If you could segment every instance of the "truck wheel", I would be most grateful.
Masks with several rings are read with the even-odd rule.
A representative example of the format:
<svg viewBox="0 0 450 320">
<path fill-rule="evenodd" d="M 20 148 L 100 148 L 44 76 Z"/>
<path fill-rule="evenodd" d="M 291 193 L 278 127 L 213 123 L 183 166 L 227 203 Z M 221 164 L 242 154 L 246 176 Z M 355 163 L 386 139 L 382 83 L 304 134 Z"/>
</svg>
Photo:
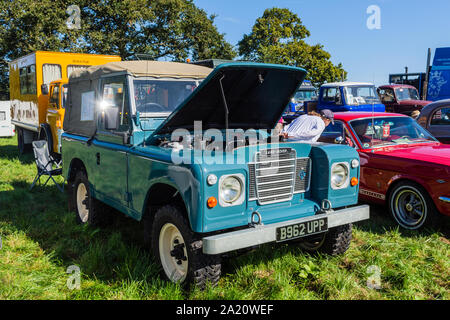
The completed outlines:
<svg viewBox="0 0 450 320">
<path fill-rule="evenodd" d="M 334 256 L 339 255 L 345 253 L 348 249 L 350 245 L 352 237 L 352 223 L 344 225 L 329 229 L 328 232 L 322 234 L 310 236 L 303 239 L 299 240 L 299 246 L 306 251 L 311 252 L 319 252 Z"/>
<path fill-rule="evenodd" d="M 94 226 L 103 226 L 111 222 L 111 214 L 106 205 L 91 196 L 88 179 L 86 173 L 83 171 L 78 171 L 73 184 L 71 188 L 72 192 L 72 203 L 77 214 L 77 222 L 81 224 L 88 224 Z"/>
<path fill-rule="evenodd" d="M 428 225 L 433 225 L 437 226 L 439 218 L 436 207 L 425 190 L 418 184 L 411 182 L 401 182 L 393 189 L 389 196 L 389 200 L 388 204 L 390 213 L 396 222 L 403 228 L 412 230 L 416 230 Z"/>
<path fill-rule="evenodd" d="M 31 145 L 29 144 L 25 144 L 24 131 L 23 133 L 24 129 L 22 128 L 17 128 L 18 144 L 19 154 L 22 155 L 23 155 L 31 151 Z"/>
<path fill-rule="evenodd" d="M 156 211 L 154 221 L 152 225 L 151 245 L 153 253 L 157 261 L 162 267 L 162 275 L 170 281 L 180 283 L 184 285 L 192 284 L 203 290 L 208 282 L 214 286 L 218 283 L 221 273 L 220 256 L 210 255 L 203 254 L 200 239 L 192 232 L 186 219 L 179 208 L 169 205 L 160 208 Z"/>
</svg>

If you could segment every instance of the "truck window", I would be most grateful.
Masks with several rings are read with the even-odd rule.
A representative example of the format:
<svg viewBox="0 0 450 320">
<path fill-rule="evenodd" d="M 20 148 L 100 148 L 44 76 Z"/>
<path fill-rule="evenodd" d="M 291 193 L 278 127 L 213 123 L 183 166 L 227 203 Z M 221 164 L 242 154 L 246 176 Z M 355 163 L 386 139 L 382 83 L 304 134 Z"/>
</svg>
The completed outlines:
<svg viewBox="0 0 450 320">
<path fill-rule="evenodd" d="M 446 125 L 446 126 L 450 125 L 450 107 L 444 107 L 439 109 L 434 113 L 430 124 L 433 125 Z"/>
<path fill-rule="evenodd" d="M 59 64 L 44 64 L 42 68 L 43 68 L 43 83 L 48 85 L 50 82 L 61 79 L 62 78 L 61 67 Z"/>
<path fill-rule="evenodd" d="M 129 128 L 129 120 L 128 122 L 129 113 L 128 88 L 125 76 L 118 76 L 114 77 L 110 77 L 106 78 L 102 81 L 102 97 L 101 106 L 105 108 L 117 108 L 117 112 L 119 113 L 119 131 L 127 131 Z"/>
<path fill-rule="evenodd" d="M 59 86 L 55 86 L 52 91 L 49 102 L 51 104 L 55 104 L 59 109 Z"/>
<path fill-rule="evenodd" d="M 64 108 L 65 110 L 67 103 L 68 87 L 67 83 L 66 85 L 65 83 L 62 87 L 62 108 Z"/>
<path fill-rule="evenodd" d="M 394 93 L 395 92 L 391 89 L 379 89 L 379 95 L 382 102 L 385 103 L 395 102 Z"/>
<path fill-rule="evenodd" d="M 35 65 L 31 65 L 21 68 L 20 67 L 19 73 L 20 89 L 20 93 L 23 94 L 36 94 L 36 73 L 35 69 L 36 67 Z"/>
<path fill-rule="evenodd" d="M 79 70 L 83 70 L 91 66 L 85 65 L 68 65 L 67 68 L 67 78 L 70 78 L 70 76 L 74 71 Z"/>
<path fill-rule="evenodd" d="M 323 101 L 326 102 L 331 103 L 335 103 L 336 101 L 336 97 L 340 97 L 339 90 L 338 88 L 334 87 L 330 88 L 325 88 L 323 94 Z"/>
<path fill-rule="evenodd" d="M 0 121 L 5 121 L 6 119 L 6 112 L 2 111 L 0 111 Z"/>
</svg>

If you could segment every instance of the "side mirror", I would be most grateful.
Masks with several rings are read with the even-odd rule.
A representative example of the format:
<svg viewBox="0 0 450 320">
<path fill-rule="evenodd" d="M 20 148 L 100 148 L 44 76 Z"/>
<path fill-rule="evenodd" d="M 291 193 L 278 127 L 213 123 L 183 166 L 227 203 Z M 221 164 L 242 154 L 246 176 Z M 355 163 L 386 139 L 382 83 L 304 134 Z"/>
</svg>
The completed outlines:
<svg viewBox="0 0 450 320">
<path fill-rule="evenodd" d="M 344 142 L 344 138 L 342 136 L 338 136 L 339 137 L 336 137 L 334 142 L 336 143 L 334 144 L 342 144 Z"/>
<path fill-rule="evenodd" d="M 47 84 L 42 84 L 41 87 L 41 93 L 44 95 L 48 95 L 49 93 L 49 88 Z"/>
<path fill-rule="evenodd" d="M 108 130 L 118 130 L 118 125 L 119 115 L 118 108 L 113 107 L 109 107 L 104 110 L 103 109 L 102 113 L 105 125 L 105 129 Z"/>
</svg>

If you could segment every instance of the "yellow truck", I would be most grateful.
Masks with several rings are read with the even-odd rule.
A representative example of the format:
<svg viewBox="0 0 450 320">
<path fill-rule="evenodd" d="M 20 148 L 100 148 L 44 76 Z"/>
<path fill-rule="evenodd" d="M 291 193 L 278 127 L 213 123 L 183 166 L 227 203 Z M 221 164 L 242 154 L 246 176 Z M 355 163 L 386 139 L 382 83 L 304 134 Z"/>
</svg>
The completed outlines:
<svg viewBox="0 0 450 320">
<path fill-rule="evenodd" d="M 11 122 L 15 126 L 18 139 L 18 147 L 21 154 L 31 150 L 31 141 L 43 139 L 47 141 L 53 153 L 58 155 L 61 151 L 61 138 L 67 91 L 67 82 L 72 72 L 94 65 L 99 65 L 121 60 L 120 56 L 59 52 L 37 51 L 9 63 L 10 77 Z"/>
</svg>

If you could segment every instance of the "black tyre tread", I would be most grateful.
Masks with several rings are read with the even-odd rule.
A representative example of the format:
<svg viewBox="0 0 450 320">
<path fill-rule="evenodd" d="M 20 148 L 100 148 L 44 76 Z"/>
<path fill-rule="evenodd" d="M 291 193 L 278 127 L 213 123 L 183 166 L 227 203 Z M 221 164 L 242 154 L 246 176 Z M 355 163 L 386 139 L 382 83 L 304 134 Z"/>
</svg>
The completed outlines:
<svg viewBox="0 0 450 320">
<path fill-rule="evenodd" d="M 81 220 L 77 211 L 76 200 L 76 194 L 79 182 L 83 182 L 88 190 L 88 201 L 87 206 L 89 210 L 89 214 L 87 223 L 92 226 L 98 227 L 102 226 L 106 226 L 112 222 L 112 216 L 110 211 L 108 207 L 100 201 L 94 198 L 89 195 L 89 182 L 86 173 L 81 170 L 76 173 L 74 182 L 71 185 L 70 189 L 72 193 L 72 198 L 71 203 L 68 207 L 72 207 L 76 213 L 77 222 L 81 224 L 83 223 Z"/>
<path fill-rule="evenodd" d="M 326 235 L 326 238 L 322 246 L 319 250 L 320 252 L 334 256 L 343 254 L 347 251 L 350 245 L 352 238 L 352 224 L 348 224 L 340 226 L 330 229 Z"/>
<path fill-rule="evenodd" d="M 442 221 L 442 217 L 439 213 L 433 201 L 430 197 L 427 191 L 420 185 L 412 181 L 402 181 L 397 184 L 391 191 L 388 198 L 388 208 L 390 215 L 394 221 L 394 222 L 398 223 L 394 216 L 393 208 L 391 206 L 391 202 L 396 190 L 401 187 L 407 186 L 411 186 L 418 190 L 423 196 L 428 207 L 428 212 L 424 222 L 421 226 L 415 229 L 409 229 L 412 230 L 421 230 L 425 228 L 425 227 L 429 227 L 439 229 L 441 225 Z M 398 225 L 403 228 L 399 223 Z"/>
<path fill-rule="evenodd" d="M 202 252 L 201 240 L 190 228 L 187 220 L 182 213 L 182 209 L 172 205 L 166 205 L 161 207 L 156 211 L 154 220 L 152 226 L 151 239 L 151 250 L 156 260 L 161 265 L 159 253 L 159 232 L 164 223 L 169 222 L 173 223 L 180 231 L 184 239 L 187 250 L 189 263 L 188 270 L 188 274 L 182 285 L 186 286 L 193 285 L 200 289 L 204 289 L 208 283 L 212 286 L 217 285 L 221 275 L 221 260 L 219 255 L 207 255 Z M 167 279 L 164 270 L 160 273 Z"/>
</svg>

